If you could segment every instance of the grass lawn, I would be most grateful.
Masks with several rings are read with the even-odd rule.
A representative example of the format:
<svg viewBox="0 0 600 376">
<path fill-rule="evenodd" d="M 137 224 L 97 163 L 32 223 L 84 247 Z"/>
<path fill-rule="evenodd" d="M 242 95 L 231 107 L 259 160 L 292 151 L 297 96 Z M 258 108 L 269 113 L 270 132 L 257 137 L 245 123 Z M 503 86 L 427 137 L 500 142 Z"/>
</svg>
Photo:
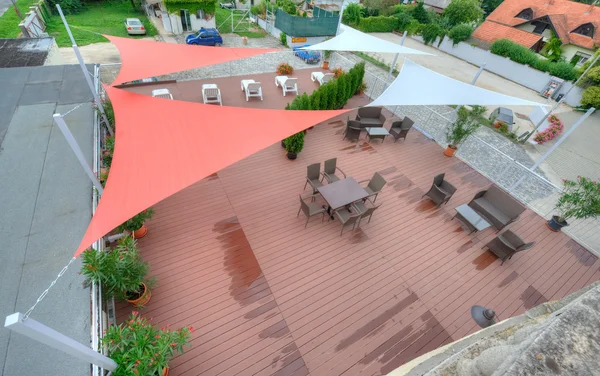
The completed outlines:
<svg viewBox="0 0 600 376">
<path fill-rule="evenodd" d="M 249 38 L 262 38 L 268 33 L 247 18 L 242 17 L 245 13 L 237 11 L 234 12 L 234 25 L 235 30 L 234 33 L 240 36 L 245 36 Z M 215 19 L 216 25 L 220 33 L 223 34 L 232 33 L 231 17 L 232 11 L 227 9 L 217 8 L 216 10 Z"/>
<path fill-rule="evenodd" d="M 1 17 L 0 15 L 0 38 L 17 38 L 21 32 L 20 27 L 19 29 L 18 25 L 21 21 L 14 9 L 12 4 Z M 24 16 L 25 13 L 29 11 L 29 6 L 37 2 L 39 0 L 17 0 L 16 3 L 18 8 Z"/>
<path fill-rule="evenodd" d="M 129 1 L 124 1 L 120 2 L 87 2 L 83 11 L 76 14 L 65 15 L 78 46 L 88 45 L 92 43 L 107 42 L 108 40 L 98 34 L 106 34 L 111 36 L 141 38 L 152 36 L 157 34 L 157 30 L 140 9 L 134 10 Z M 55 14 L 47 25 L 47 31 L 51 36 L 55 37 L 59 47 L 67 47 L 71 46 L 71 42 L 59 16 Z M 127 18 L 139 18 L 147 31 L 146 35 L 136 36 L 128 36 L 123 22 Z"/>
</svg>

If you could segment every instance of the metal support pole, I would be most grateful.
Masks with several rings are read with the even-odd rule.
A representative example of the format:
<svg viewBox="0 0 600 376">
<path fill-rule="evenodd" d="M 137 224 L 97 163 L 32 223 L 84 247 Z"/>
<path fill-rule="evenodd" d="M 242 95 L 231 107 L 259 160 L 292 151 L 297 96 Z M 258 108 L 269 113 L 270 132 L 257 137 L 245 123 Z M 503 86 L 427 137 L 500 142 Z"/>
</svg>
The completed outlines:
<svg viewBox="0 0 600 376">
<path fill-rule="evenodd" d="M 475 85 L 476 82 L 483 71 L 486 65 L 486 62 L 484 62 L 479 68 L 474 77 L 472 80 L 471 85 Z M 461 107 L 462 109 L 462 105 L 457 105 L 455 112 L 457 114 Z"/>
<path fill-rule="evenodd" d="M 571 91 L 580 81 L 596 63 L 600 57 L 600 53 L 591 63 L 588 67 L 583 73 L 556 104 L 552 107 L 548 113 L 536 124 L 534 128 L 520 143 L 524 143 L 536 132 L 539 127 L 543 125 L 545 121 L 560 104 L 565 100 L 567 96 Z"/>
<path fill-rule="evenodd" d="M 13 331 L 26 336 L 36 341 L 57 349 L 82 360 L 99 366 L 109 371 L 113 371 L 118 367 L 115 361 L 68 337 L 30 318 L 23 320 L 23 314 L 17 312 L 6 317 L 4 326 Z"/>
<path fill-rule="evenodd" d="M 69 129 L 67 125 L 64 120 L 60 114 L 54 114 L 53 117 L 59 128 L 78 159 L 81 165 L 100 195 L 103 193 L 103 188 L 101 184 L 97 178 L 88 164 L 83 153 Z"/>
<path fill-rule="evenodd" d="M 59 4 L 56 4 L 57 9 L 65 27 L 70 38 L 72 43 L 72 47 L 78 60 L 80 66 L 84 75 L 89 88 L 92 93 L 96 105 L 101 113 L 102 120 L 111 136 L 114 136 L 114 132 L 110 123 L 109 122 L 104 110 L 103 106 L 98 94 L 95 90 L 88 71 L 83 60 L 65 17 Z"/>
<path fill-rule="evenodd" d="M 235 32 L 234 31 L 234 11 L 232 7 L 231 12 L 231 33 Z"/>
<path fill-rule="evenodd" d="M 388 73 L 390 77 L 393 77 L 393 71 L 396 65 L 398 57 L 399 57 L 399 53 L 395 54 L 393 61 L 391 65 Z M 407 31 L 405 31 L 399 44 L 401 46 L 402 46 L 407 36 Z"/>
<path fill-rule="evenodd" d="M 342 19 L 346 1 L 344 0 L 343 0 L 341 5 L 341 9 L 339 14 L 338 23 L 336 31 L 336 35 L 339 35 L 339 32 Z"/>
<path fill-rule="evenodd" d="M 567 139 L 567 137 L 587 119 L 595 110 L 595 108 L 590 108 L 585 114 L 581 116 L 579 120 L 550 148 L 543 154 L 529 170 L 534 171 L 539 167 L 544 160 L 548 158 L 551 153 L 563 142 Z M 524 175 L 510 188 L 510 192 L 511 191 L 517 188 L 522 182 L 525 179 L 526 175 Z"/>
</svg>

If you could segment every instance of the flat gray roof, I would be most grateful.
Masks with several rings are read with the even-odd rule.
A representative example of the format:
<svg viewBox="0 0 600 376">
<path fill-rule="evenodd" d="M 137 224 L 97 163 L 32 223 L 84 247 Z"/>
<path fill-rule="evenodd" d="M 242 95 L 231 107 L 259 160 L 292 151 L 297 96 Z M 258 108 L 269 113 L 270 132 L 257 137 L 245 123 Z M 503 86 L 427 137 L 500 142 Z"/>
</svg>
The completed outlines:
<svg viewBox="0 0 600 376">
<path fill-rule="evenodd" d="M 0 39 L 0 68 L 43 66 L 53 43 L 53 38 L 49 37 L 47 38 L 29 38 L 7 39 Z"/>
</svg>

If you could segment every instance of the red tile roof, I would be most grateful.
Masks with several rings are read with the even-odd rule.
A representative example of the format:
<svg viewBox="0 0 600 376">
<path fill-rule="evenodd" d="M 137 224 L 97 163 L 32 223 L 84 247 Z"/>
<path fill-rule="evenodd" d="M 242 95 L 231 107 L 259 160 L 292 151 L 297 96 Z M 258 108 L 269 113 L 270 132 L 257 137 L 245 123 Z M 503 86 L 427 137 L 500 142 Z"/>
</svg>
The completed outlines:
<svg viewBox="0 0 600 376">
<path fill-rule="evenodd" d="M 509 39 L 528 48 L 530 48 L 538 42 L 543 36 L 524 31 L 511 27 L 488 21 L 486 21 L 473 32 L 473 37 L 488 43 L 492 43 L 496 40 L 501 39 Z"/>
<path fill-rule="evenodd" d="M 554 27 L 557 34 L 565 44 L 574 44 L 586 48 L 593 49 L 596 45 L 600 45 L 600 7 L 564 0 L 504 0 L 496 10 L 489 15 L 486 21 L 492 21 L 495 23 L 510 26 L 516 26 L 530 21 L 515 17 L 523 10 L 529 8 L 533 9 L 533 20 L 544 16 L 548 16 Z M 587 37 L 582 35 L 573 33 L 576 28 L 587 23 L 592 23 L 595 29 L 594 38 Z M 494 39 L 503 38 L 500 36 Z M 500 28 L 496 28 L 500 32 Z"/>
</svg>

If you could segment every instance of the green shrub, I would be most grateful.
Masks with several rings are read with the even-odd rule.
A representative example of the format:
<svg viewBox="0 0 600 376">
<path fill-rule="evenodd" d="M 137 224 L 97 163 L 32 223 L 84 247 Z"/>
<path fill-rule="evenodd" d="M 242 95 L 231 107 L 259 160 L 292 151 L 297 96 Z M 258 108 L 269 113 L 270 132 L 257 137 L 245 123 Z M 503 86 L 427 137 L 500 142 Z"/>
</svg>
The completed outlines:
<svg viewBox="0 0 600 376">
<path fill-rule="evenodd" d="M 287 46 L 287 37 L 286 33 L 282 32 L 280 34 L 280 39 L 281 43 L 285 46 Z"/>
<path fill-rule="evenodd" d="M 430 18 L 430 14 L 425 10 L 423 2 L 418 2 L 417 4 L 412 10 L 410 15 L 420 23 L 423 24 L 427 24 L 431 22 Z"/>
<path fill-rule="evenodd" d="M 359 30 L 367 33 L 370 32 L 391 32 L 398 29 L 398 18 L 394 17 L 384 16 L 378 16 L 376 17 L 370 17 L 361 19 L 359 24 L 356 26 Z"/>
<path fill-rule="evenodd" d="M 409 35 L 417 35 L 421 33 L 422 29 L 425 25 L 424 25 L 420 23 L 415 19 L 413 19 L 406 27 L 405 31 L 407 31 Z"/>
<path fill-rule="evenodd" d="M 52 13 L 59 14 L 56 7 L 56 3 L 60 5 L 62 10 L 64 14 L 70 14 L 77 13 L 83 10 L 84 6 L 81 0 L 48 0 L 48 5 L 50 8 Z"/>
<path fill-rule="evenodd" d="M 477 22 L 482 19 L 484 13 L 480 6 L 480 0 L 451 0 L 450 4 L 446 8 L 444 11 L 444 16 L 449 18 L 452 25 L 457 25 L 465 23 Z"/>
<path fill-rule="evenodd" d="M 435 41 L 436 39 L 440 34 L 442 30 L 440 26 L 436 24 L 428 24 L 422 27 L 421 33 L 423 40 L 426 45 L 431 43 Z"/>
<path fill-rule="evenodd" d="M 296 154 L 301 152 L 303 148 L 304 144 L 304 132 L 299 132 L 285 139 L 284 142 L 285 148 L 288 153 L 292 153 Z"/>
<path fill-rule="evenodd" d="M 590 69 L 587 74 L 585 78 L 595 83 L 600 83 L 600 65 L 599 67 L 595 67 Z"/>
<path fill-rule="evenodd" d="M 399 31 L 403 32 L 406 31 L 408 27 L 414 19 L 407 13 L 399 13 L 394 15 L 394 17 L 396 17 L 398 21 L 397 26 Z"/>
<path fill-rule="evenodd" d="M 263 1 L 262 1 L 257 5 L 255 5 L 251 6 L 250 10 L 253 15 L 257 15 L 262 17 L 265 18 L 266 16 L 266 3 Z"/>
<path fill-rule="evenodd" d="M 591 107 L 600 108 L 600 86 L 590 86 L 583 92 L 581 102 L 582 106 L 587 107 Z"/>
<path fill-rule="evenodd" d="M 347 6 L 344 10 L 342 18 L 342 22 L 345 24 L 350 25 L 357 25 L 360 23 L 361 19 L 361 6 L 355 3 L 352 3 Z"/>
<path fill-rule="evenodd" d="M 534 68 L 541 71 L 548 72 L 552 63 L 548 60 L 544 59 L 539 59 L 531 66 Z"/>
<path fill-rule="evenodd" d="M 554 76 L 567 80 L 571 81 L 577 79 L 577 72 L 569 63 L 560 61 L 562 62 L 555 62 L 550 64 L 550 68 L 549 73 Z"/>
<path fill-rule="evenodd" d="M 461 24 L 451 28 L 448 34 L 449 38 L 453 41 L 453 45 L 455 45 L 466 40 L 470 38 L 473 32 L 473 27 L 467 24 Z"/>
</svg>

